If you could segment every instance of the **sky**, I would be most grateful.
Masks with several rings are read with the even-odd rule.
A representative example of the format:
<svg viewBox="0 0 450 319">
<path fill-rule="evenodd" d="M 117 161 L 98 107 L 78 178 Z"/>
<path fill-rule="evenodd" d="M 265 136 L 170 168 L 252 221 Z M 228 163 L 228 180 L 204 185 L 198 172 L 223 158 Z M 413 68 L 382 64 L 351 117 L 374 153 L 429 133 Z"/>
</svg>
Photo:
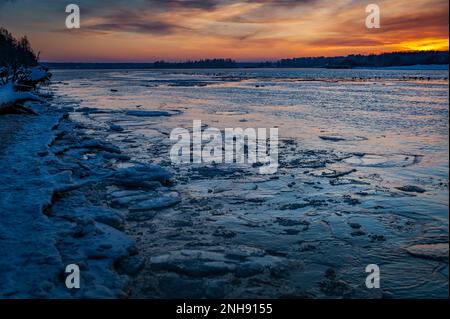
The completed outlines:
<svg viewBox="0 0 450 319">
<path fill-rule="evenodd" d="M 262 61 L 305 56 L 329 56 L 419 50 L 448 50 L 449 0 L 337 0 L 333 1 L 317 0 L 121 0 L 99 1 L 77 0 L 0 0 L 0 26 L 6 28 L 17 37 L 25 35 L 29 38 L 34 49 L 40 52 L 42 61 L 65 62 L 152 62 L 157 60 L 176 61 L 206 58 L 230 58 L 240 61 Z M 65 22 L 67 15 L 64 8 L 71 3 L 79 5 L 81 12 L 81 29 L 66 29 Z M 381 29 L 366 29 L 366 6 L 371 3 L 377 4 L 381 11 Z"/>
</svg>

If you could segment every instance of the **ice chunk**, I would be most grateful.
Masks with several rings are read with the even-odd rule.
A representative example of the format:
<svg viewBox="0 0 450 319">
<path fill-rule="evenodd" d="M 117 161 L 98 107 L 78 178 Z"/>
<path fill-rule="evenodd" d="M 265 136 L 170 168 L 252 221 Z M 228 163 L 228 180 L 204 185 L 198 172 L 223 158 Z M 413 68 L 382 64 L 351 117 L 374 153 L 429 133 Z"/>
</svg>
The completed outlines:
<svg viewBox="0 0 450 319">
<path fill-rule="evenodd" d="M 24 101 L 35 101 L 44 102 L 43 100 L 33 94 L 32 94 L 28 92 L 15 92 L 14 88 L 14 84 L 11 82 L 5 85 L 1 86 L 0 87 L 0 110 L 7 107 L 15 104 L 16 103 Z"/>
</svg>

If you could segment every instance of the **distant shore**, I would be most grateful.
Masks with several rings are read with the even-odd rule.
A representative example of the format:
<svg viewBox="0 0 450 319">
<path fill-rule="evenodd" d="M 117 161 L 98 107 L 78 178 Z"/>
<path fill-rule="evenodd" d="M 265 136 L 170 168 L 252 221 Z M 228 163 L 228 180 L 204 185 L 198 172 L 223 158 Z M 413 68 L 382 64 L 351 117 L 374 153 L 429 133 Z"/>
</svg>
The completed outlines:
<svg viewBox="0 0 450 319">
<path fill-rule="evenodd" d="M 277 61 L 238 62 L 231 59 L 205 59 L 194 61 L 173 62 L 159 61 L 149 63 L 135 62 L 115 62 L 111 63 L 99 62 L 81 63 L 83 62 L 54 62 L 50 61 L 43 63 L 53 69 L 234 69 L 257 68 L 275 68 L 279 69 L 292 68 L 316 68 L 339 69 L 366 68 L 378 68 L 397 67 L 408 68 L 418 66 L 425 67 L 439 65 L 446 65 L 448 69 L 449 62 L 448 55 L 448 51 L 421 51 L 417 52 L 396 52 L 367 55 L 355 55 L 328 57 L 304 57 L 278 60 Z"/>
<path fill-rule="evenodd" d="M 74 69 L 78 69 L 82 70 L 87 69 L 99 70 L 104 69 L 128 69 L 133 70 L 138 69 L 161 70 L 176 70 L 193 69 L 191 68 L 156 68 L 150 63 L 60 63 L 44 62 L 42 64 L 54 70 Z M 449 70 L 449 64 L 432 64 L 428 65 L 418 64 L 417 65 L 401 66 L 379 67 L 355 67 L 354 69 L 368 69 L 391 70 L 399 69 L 400 70 Z M 241 69 L 275 68 L 273 67 L 258 67 L 247 64 L 243 64 L 242 67 L 234 68 L 238 70 Z M 317 69 L 324 68 L 326 67 L 277 67 L 277 69 Z M 230 69 L 228 68 L 198 68 L 201 69 Z M 351 69 L 353 68 L 335 68 L 338 69 Z M 328 67 L 328 69 L 333 69 L 333 67 Z"/>
</svg>

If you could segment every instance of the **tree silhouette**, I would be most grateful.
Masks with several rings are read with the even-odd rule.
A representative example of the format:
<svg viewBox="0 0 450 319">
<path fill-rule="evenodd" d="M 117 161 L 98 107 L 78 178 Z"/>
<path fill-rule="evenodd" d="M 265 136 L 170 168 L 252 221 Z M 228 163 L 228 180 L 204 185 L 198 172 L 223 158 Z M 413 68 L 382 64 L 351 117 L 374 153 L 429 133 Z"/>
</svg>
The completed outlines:
<svg viewBox="0 0 450 319">
<path fill-rule="evenodd" d="M 36 66 L 38 63 L 39 55 L 34 52 L 27 37 L 25 36 L 18 40 L 15 39 L 9 31 L 4 28 L 0 27 L 0 67 L 9 67 L 13 69 L 17 69 L 21 66 L 29 67 L 30 66 Z"/>
</svg>

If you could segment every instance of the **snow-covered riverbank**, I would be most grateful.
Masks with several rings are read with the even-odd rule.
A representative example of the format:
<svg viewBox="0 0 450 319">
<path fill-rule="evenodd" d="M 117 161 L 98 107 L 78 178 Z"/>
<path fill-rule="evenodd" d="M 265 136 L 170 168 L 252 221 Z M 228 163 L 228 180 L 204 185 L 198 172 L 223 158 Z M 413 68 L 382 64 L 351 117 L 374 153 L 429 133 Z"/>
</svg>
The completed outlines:
<svg viewBox="0 0 450 319">
<path fill-rule="evenodd" d="M 68 112 L 73 110 L 56 105 L 49 94 L 41 91 L 43 97 L 35 99 L 49 102 L 27 102 L 26 106 L 39 115 L 4 115 L 0 117 L 2 138 L 0 152 L 0 246 L 0 298 L 114 298 L 127 296 L 128 275 L 136 273 L 142 265 L 133 241 L 123 234 L 124 218 L 122 213 L 102 204 L 102 189 L 123 183 L 132 188 L 139 184 L 163 182 L 170 178 L 169 174 L 158 166 L 138 165 L 137 169 L 114 169 L 111 164 L 126 157 L 118 148 L 102 141 L 100 136 L 93 137 L 84 133 L 82 125 L 71 121 Z M 65 284 L 65 269 L 68 264 L 77 264 L 81 272 L 81 289 L 68 289 Z"/>
</svg>

